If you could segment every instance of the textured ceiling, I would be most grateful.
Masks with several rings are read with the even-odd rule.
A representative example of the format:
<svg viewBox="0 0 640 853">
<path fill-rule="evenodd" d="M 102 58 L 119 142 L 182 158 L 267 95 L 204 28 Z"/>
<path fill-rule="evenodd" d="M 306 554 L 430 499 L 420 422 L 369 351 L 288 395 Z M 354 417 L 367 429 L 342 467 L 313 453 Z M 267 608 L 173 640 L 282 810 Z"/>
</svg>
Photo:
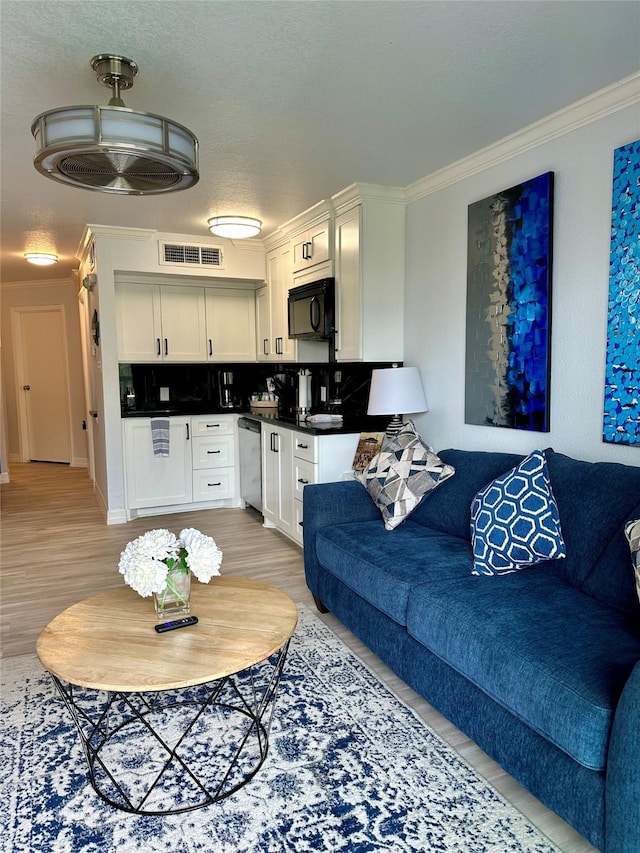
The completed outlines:
<svg viewBox="0 0 640 853">
<path fill-rule="evenodd" d="M 640 3 L 588 0 L 530 2 L 470 0 L 383 0 L 285 0 L 79 0 L 0 0 L 1 94 L 1 274 L 3 282 L 65 276 L 77 265 L 74 255 L 85 223 L 151 228 L 172 232 L 206 236 L 206 219 L 215 214 L 242 213 L 263 219 L 263 234 L 355 181 L 405 186 L 640 69 Z M 29 126 L 38 113 L 64 105 L 106 103 L 111 91 L 98 83 L 88 61 L 97 53 L 118 53 L 136 60 L 140 69 L 132 90 L 123 94 L 127 106 L 168 116 L 192 129 L 200 141 L 200 181 L 195 188 L 169 195 L 143 198 L 114 196 L 60 185 L 41 176 L 32 165 L 34 145 Z M 61 263 L 41 272 L 25 263 L 23 252 L 37 246 L 58 252 Z"/>
</svg>

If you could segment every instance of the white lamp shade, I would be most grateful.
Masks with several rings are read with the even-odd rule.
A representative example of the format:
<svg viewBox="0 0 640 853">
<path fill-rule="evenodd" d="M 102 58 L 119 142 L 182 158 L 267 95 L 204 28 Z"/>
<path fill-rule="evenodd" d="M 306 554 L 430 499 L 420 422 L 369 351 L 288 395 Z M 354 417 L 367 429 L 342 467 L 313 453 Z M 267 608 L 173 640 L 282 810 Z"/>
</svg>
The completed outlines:
<svg viewBox="0 0 640 853">
<path fill-rule="evenodd" d="M 46 266 L 55 264 L 58 260 L 58 256 L 54 253 L 32 252 L 27 252 L 24 256 L 29 263 L 41 266 Z"/>
<path fill-rule="evenodd" d="M 389 415 L 426 412 L 428 407 L 418 368 L 414 367 L 373 369 L 369 398 L 368 415 Z"/>
</svg>

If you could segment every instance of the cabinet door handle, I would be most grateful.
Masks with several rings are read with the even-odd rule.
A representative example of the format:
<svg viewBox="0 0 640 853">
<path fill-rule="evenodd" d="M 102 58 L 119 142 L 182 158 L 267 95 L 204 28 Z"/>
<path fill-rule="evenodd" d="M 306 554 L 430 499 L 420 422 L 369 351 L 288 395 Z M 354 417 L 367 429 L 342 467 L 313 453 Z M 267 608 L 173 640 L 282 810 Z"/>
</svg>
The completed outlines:
<svg viewBox="0 0 640 853">
<path fill-rule="evenodd" d="M 279 451 L 278 444 L 278 434 L 274 433 L 271 433 L 271 450 L 276 453 L 280 452 Z"/>
<path fill-rule="evenodd" d="M 283 352 L 283 338 L 281 337 L 277 337 L 275 342 L 276 344 L 275 348 L 276 352 L 276 354 L 281 355 Z"/>
<path fill-rule="evenodd" d="M 209 356 L 212 356 L 213 352 L 212 343 L 212 339 L 209 339 L 208 344 L 209 342 Z"/>
<path fill-rule="evenodd" d="M 310 481 L 306 479 L 302 478 L 299 478 L 297 482 L 304 485 L 309 484 Z"/>
<path fill-rule="evenodd" d="M 298 526 L 302 528 L 303 526 L 303 521 L 299 521 L 301 522 L 298 522 Z"/>
<path fill-rule="evenodd" d="M 164 355 L 167 356 L 168 354 L 168 338 L 165 338 L 164 341 Z"/>
<path fill-rule="evenodd" d="M 215 450 L 213 451 L 209 450 L 208 449 L 207 454 L 219 454 L 222 452 L 219 450 Z"/>
<path fill-rule="evenodd" d="M 269 354 L 268 349 L 268 338 L 264 338 L 266 339 L 263 339 L 263 353 L 265 356 Z"/>
<path fill-rule="evenodd" d="M 159 337 L 156 339 L 157 345 L 157 356 L 159 357 L 161 354 L 161 341 Z"/>
<path fill-rule="evenodd" d="M 185 424 L 186 428 L 186 440 L 188 441 L 190 438 L 190 428 L 189 424 Z"/>
<path fill-rule="evenodd" d="M 221 482 L 217 482 L 215 483 L 208 483 L 208 486 L 211 487 L 221 486 L 222 484 Z"/>
</svg>

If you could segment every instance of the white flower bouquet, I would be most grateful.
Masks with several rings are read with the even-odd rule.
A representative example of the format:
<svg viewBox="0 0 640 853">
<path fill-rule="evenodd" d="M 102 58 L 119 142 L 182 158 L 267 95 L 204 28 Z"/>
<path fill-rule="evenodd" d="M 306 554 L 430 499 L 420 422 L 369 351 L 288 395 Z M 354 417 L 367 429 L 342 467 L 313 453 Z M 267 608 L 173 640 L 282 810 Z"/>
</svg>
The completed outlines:
<svg viewBox="0 0 640 853">
<path fill-rule="evenodd" d="M 121 554 L 118 568 L 126 583 L 140 595 L 146 598 L 153 593 L 161 594 L 171 587 L 171 576 L 193 574 L 200 582 L 208 583 L 214 575 L 219 575 L 223 555 L 213 539 L 192 528 L 182 529 L 179 538 L 167 529 L 157 529 L 146 532 L 128 544 Z"/>
</svg>

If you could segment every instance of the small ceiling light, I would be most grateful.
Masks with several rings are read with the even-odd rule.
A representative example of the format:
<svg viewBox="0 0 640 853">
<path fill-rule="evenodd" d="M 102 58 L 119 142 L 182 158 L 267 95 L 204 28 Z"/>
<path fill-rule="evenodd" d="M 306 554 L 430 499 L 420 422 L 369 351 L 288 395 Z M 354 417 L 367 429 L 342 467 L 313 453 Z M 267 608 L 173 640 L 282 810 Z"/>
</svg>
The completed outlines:
<svg viewBox="0 0 640 853">
<path fill-rule="evenodd" d="M 58 260 L 58 256 L 51 253 L 47 253 L 27 252 L 24 256 L 29 263 L 41 266 L 46 266 L 55 264 Z"/>
<path fill-rule="evenodd" d="M 228 238 L 243 239 L 257 236 L 260 232 L 262 223 L 261 220 L 249 217 L 239 216 L 217 216 L 208 220 L 209 230 L 215 235 Z"/>
<path fill-rule="evenodd" d="M 111 88 L 113 95 L 107 106 L 70 106 L 44 112 L 34 119 L 31 128 L 37 147 L 34 162 L 36 169 L 47 177 L 76 187 L 110 193 L 144 195 L 168 192 L 189 188 L 198 182 L 198 140 L 187 128 L 164 117 L 127 108 L 119 93 L 132 87 L 138 67 L 134 61 L 118 55 L 99 54 L 90 61 L 98 80 Z"/>
</svg>

